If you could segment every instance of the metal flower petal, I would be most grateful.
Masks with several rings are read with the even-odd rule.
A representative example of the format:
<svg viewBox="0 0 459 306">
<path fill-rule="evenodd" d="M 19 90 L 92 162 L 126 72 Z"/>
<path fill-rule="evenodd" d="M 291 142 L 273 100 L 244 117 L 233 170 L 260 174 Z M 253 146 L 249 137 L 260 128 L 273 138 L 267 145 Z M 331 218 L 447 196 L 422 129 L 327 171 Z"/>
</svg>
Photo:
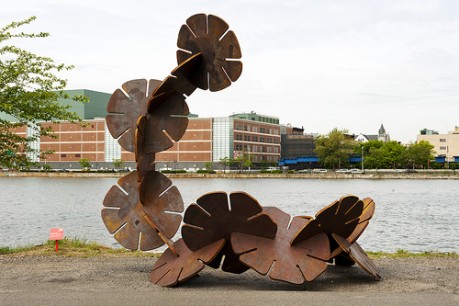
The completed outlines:
<svg viewBox="0 0 459 306">
<path fill-rule="evenodd" d="M 169 211 L 177 211 L 176 206 L 171 205 L 169 201 L 171 197 L 181 198 L 176 189 L 169 187 L 170 180 L 161 175 L 161 177 L 154 176 L 152 180 L 155 185 L 154 189 L 148 192 L 145 201 L 145 206 L 140 202 L 139 185 L 137 179 L 137 173 L 134 171 L 118 180 L 118 185 L 114 185 L 108 192 L 105 197 L 103 204 L 105 207 L 101 212 L 102 218 L 109 232 L 116 235 L 113 237 L 123 246 L 128 249 L 134 250 L 139 249 L 143 251 L 152 250 L 165 244 L 158 232 L 163 232 L 167 237 L 171 238 L 175 233 L 181 221 L 180 215 Z M 153 221 L 155 226 L 150 225 Z M 172 222 L 169 224 L 164 224 L 168 222 Z"/>
<path fill-rule="evenodd" d="M 344 238 L 335 234 L 331 234 L 335 240 L 339 245 L 350 257 L 353 260 L 362 268 L 376 279 L 381 279 L 380 272 L 371 260 L 357 242 L 350 243 Z"/>
<path fill-rule="evenodd" d="M 340 199 L 325 207 L 316 214 L 316 218 L 308 223 L 300 230 L 296 236 L 292 238 L 291 244 L 293 245 L 297 243 L 308 239 L 320 233 L 330 234 L 334 233 L 346 238 L 349 237 L 356 227 L 359 222 L 359 218 L 362 214 L 364 204 L 358 197 L 351 195 L 344 196 Z"/>
<path fill-rule="evenodd" d="M 301 217 L 294 217 L 292 220 L 290 215 L 274 207 L 270 207 L 264 209 L 277 225 L 277 233 L 274 239 L 270 239 L 239 233 L 233 233 L 231 237 L 232 244 L 235 254 L 240 255 L 239 260 L 261 274 L 265 275 L 269 273 L 269 277 L 274 280 L 278 280 L 296 284 L 301 284 L 305 281 L 311 281 L 318 277 L 327 267 L 327 261 L 330 255 L 328 235 L 322 233 L 292 246 L 289 243 L 292 238 L 309 220 Z"/>
<path fill-rule="evenodd" d="M 154 80 L 139 79 L 129 81 L 123 84 L 122 89 L 117 89 L 112 95 L 107 106 L 107 111 L 108 113 L 106 117 L 107 127 L 113 137 L 118 140 L 119 144 L 127 151 L 134 152 L 135 148 L 134 140 L 137 120 L 139 116 L 144 115 L 147 110 L 147 99 L 162 81 Z"/>
<path fill-rule="evenodd" d="M 277 226 L 267 214 L 263 212 L 262 208 L 258 202 L 248 194 L 241 192 L 235 192 L 230 194 L 228 199 L 228 194 L 224 192 L 215 192 L 206 194 L 199 198 L 195 204 L 191 204 L 185 212 L 184 220 L 185 224 L 182 227 L 182 236 L 187 246 L 192 250 L 197 250 L 218 240 L 224 238 L 226 243 L 223 249 L 220 253 L 209 265 L 215 268 L 219 267 L 224 254 L 225 257 L 222 267 L 222 270 L 233 273 L 241 273 L 249 269 L 238 261 L 238 257 L 234 253 L 231 246 L 231 234 L 235 232 L 239 232 L 267 238 L 274 238 L 277 230 Z"/>
<path fill-rule="evenodd" d="M 168 248 L 156 262 L 150 275 L 150 280 L 154 283 L 164 287 L 169 286 L 174 286 L 191 278 L 199 273 L 205 266 L 204 264 L 212 260 L 218 253 L 226 242 L 222 239 L 194 252 L 190 251 L 185 244 L 182 238 L 173 244 L 172 248 Z"/>
<path fill-rule="evenodd" d="M 241 50 L 236 36 L 233 31 L 228 31 L 229 27 L 225 21 L 215 15 L 197 14 L 187 19 L 186 24 L 181 27 L 178 38 L 177 45 L 181 49 L 177 51 L 177 62 L 181 63 L 193 55 L 198 53 L 202 53 L 202 61 L 196 72 L 190 76 L 190 82 L 201 89 L 213 91 L 221 90 L 229 86 L 238 79 L 242 72 L 242 63 L 236 59 L 241 58 Z"/>
<path fill-rule="evenodd" d="M 357 240 L 361 235 L 369 224 L 369 220 L 373 217 L 375 210 L 375 202 L 370 198 L 365 198 L 362 200 L 364 207 L 362 213 L 359 218 L 359 221 L 353 232 L 348 236 L 347 241 L 351 244 L 357 241 Z M 337 256 L 344 251 L 340 248 L 336 248 L 331 255 L 331 259 Z M 352 263 L 351 258 L 344 258 L 344 261 L 336 261 L 335 259 L 335 263 L 342 262 L 346 265 L 351 265 Z"/>
</svg>

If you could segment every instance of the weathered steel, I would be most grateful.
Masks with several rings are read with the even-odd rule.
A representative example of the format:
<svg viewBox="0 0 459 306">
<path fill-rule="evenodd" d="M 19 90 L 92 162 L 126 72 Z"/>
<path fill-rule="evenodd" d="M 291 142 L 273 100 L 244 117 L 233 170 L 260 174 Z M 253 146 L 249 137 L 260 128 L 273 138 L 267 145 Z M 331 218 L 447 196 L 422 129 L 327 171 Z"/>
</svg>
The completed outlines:
<svg viewBox="0 0 459 306">
<path fill-rule="evenodd" d="M 219 267 L 223 254 L 225 257 L 222 266 L 223 271 L 234 273 L 241 273 L 249 269 L 239 261 L 238 256 L 235 255 L 231 246 L 231 234 L 235 232 L 244 233 L 266 238 L 274 238 L 277 230 L 277 226 L 266 213 L 263 213 L 262 207 L 254 198 L 247 194 L 242 192 L 230 193 L 228 202 L 228 194 L 224 192 L 215 192 L 203 195 L 196 202 L 196 204 L 191 204 L 185 212 L 184 219 L 185 224 L 182 227 L 182 236 L 187 246 L 192 250 L 197 250 L 218 240 L 224 238 L 226 242 L 224 247 L 219 254 L 209 265 L 215 268 Z"/>
<path fill-rule="evenodd" d="M 107 106 L 107 110 L 108 114 L 106 118 L 107 127 L 113 137 L 118 140 L 119 144 L 127 151 L 134 152 L 135 148 L 135 137 L 136 124 L 139 116 L 146 114 L 147 108 L 147 99 L 162 81 L 152 80 L 138 79 L 140 80 L 132 80 L 127 82 L 122 85 L 122 89 L 117 89 L 112 95 Z"/>
<path fill-rule="evenodd" d="M 200 63 L 202 59 L 201 53 L 198 53 L 189 58 L 174 69 L 171 73 L 156 89 L 152 94 L 147 103 L 148 107 L 148 113 L 153 114 L 158 107 L 165 103 L 175 103 L 169 100 L 171 96 L 180 96 L 184 101 L 185 99 L 184 95 L 189 96 L 196 90 L 196 86 L 190 83 L 189 78 Z"/>
<path fill-rule="evenodd" d="M 376 279 L 382 279 L 379 271 L 377 268 L 357 242 L 350 243 L 344 238 L 336 234 L 331 234 L 335 240 L 344 251 L 361 267 L 367 272 L 372 275 Z"/>
<path fill-rule="evenodd" d="M 228 31 L 229 27 L 227 23 L 215 15 L 198 14 L 188 18 L 185 25 L 181 27 L 178 38 L 177 45 L 181 50 L 177 50 L 177 60 L 179 64 L 186 60 L 191 56 L 198 53 L 202 53 L 202 61 L 199 66 L 189 78 L 191 83 L 200 88 L 205 90 L 216 91 L 221 90 L 229 86 L 238 79 L 242 72 L 242 63 L 234 59 L 241 59 L 241 50 L 236 36 L 233 31 Z"/>
<path fill-rule="evenodd" d="M 163 286 L 174 286 L 191 278 L 196 275 L 205 267 L 204 263 L 211 261 L 220 251 L 225 242 L 223 239 L 217 241 L 197 251 L 193 252 L 188 249 L 182 239 L 180 239 L 173 244 L 174 250 L 173 252 L 169 247 L 156 262 L 153 267 L 152 271 L 150 275 L 150 280 L 154 283 Z"/>
<path fill-rule="evenodd" d="M 293 246 L 290 245 L 290 240 L 309 220 L 297 216 L 292 219 L 290 215 L 274 207 L 268 207 L 263 210 L 265 211 L 277 225 L 277 233 L 274 239 L 270 239 L 258 236 L 250 235 L 236 232 L 232 234 L 231 239 L 232 245 L 235 253 L 239 255 L 239 260 L 261 274 L 265 275 L 269 273 L 269 277 L 274 280 L 278 280 L 296 284 L 301 284 L 305 281 L 311 281 L 318 277 L 327 267 L 327 261 L 330 255 L 329 240 L 327 235 L 323 233 L 303 241 L 297 243 Z"/>
<path fill-rule="evenodd" d="M 185 209 L 181 195 L 176 186 L 172 186 L 172 181 L 158 171 L 149 171 L 145 177 L 141 182 L 139 187 L 140 201 L 143 205 L 143 209 L 145 213 L 154 224 L 157 231 L 163 233 L 166 237 L 171 238 L 174 236 L 178 229 L 182 220 L 181 212 Z"/>
<path fill-rule="evenodd" d="M 226 88 L 239 78 L 242 72 L 241 53 L 238 41 L 226 22 L 213 15 L 197 14 L 189 18 L 179 31 L 177 58 L 179 64 L 164 81 L 150 80 L 134 80 L 127 82 L 114 92 L 107 107 L 107 125 L 112 135 L 124 149 L 135 153 L 138 171 L 128 174 L 107 192 L 101 214 L 106 227 L 119 243 L 129 249 L 152 250 L 166 243 L 169 247 L 155 264 L 151 276 L 151 281 L 162 286 L 173 286 L 194 276 L 204 268 L 204 264 L 233 273 L 241 273 L 250 268 L 275 280 L 298 284 L 315 279 L 327 268 L 327 261 L 335 260 L 335 264 L 350 265 L 355 262 L 376 278 L 380 278 L 380 273 L 356 241 L 368 225 L 376 206 L 371 198 L 360 200 L 354 196 L 345 196 L 319 211 L 314 218 L 305 216 L 292 217 L 279 209 L 271 207 L 263 209 L 254 198 L 243 192 L 214 192 L 203 195 L 185 211 L 181 239 L 174 243 L 172 239 L 182 221 L 183 201 L 179 191 L 168 178 L 155 170 L 155 154 L 167 150 L 183 137 L 187 127 L 189 111 L 186 98 L 198 88 L 216 91 Z"/>
<path fill-rule="evenodd" d="M 306 224 L 291 241 L 292 245 L 321 233 L 331 234 L 334 233 L 346 238 L 350 236 L 359 222 L 359 218 L 362 213 L 364 204 L 358 197 L 350 195 L 343 197 L 322 209 L 317 213 L 315 219 Z"/>
<path fill-rule="evenodd" d="M 355 229 L 347 239 L 350 244 L 354 243 L 361 235 L 369 224 L 369 220 L 373 217 L 375 210 L 375 205 L 374 201 L 370 198 L 366 198 L 362 200 L 364 206 L 363 211 L 359 218 L 359 221 Z M 337 248 L 331 253 L 331 258 L 338 256 L 342 252 L 342 248 Z M 346 260 L 349 260 L 349 258 L 345 258 L 342 260 L 335 260 L 335 263 L 339 264 L 342 263 L 346 263 Z M 348 261 L 346 265 L 349 265 Z"/>
<path fill-rule="evenodd" d="M 177 95 L 170 96 L 167 102 L 162 104 L 147 116 L 147 120 L 145 126 L 144 149 L 145 153 L 157 153 L 168 149 L 173 146 L 174 141 L 179 141 L 185 132 L 187 127 L 189 110 L 186 102 L 183 96 L 176 94 Z"/>
<path fill-rule="evenodd" d="M 170 238 L 174 235 L 181 222 L 181 216 L 167 211 L 173 211 L 180 212 L 180 205 L 181 197 L 178 191 L 175 187 L 170 187 L 171 181 L 161 174 L 154 174 L 145 185 L 153 187 L 153 191 L 148 191 L 145 196 L 145 206 L 140 202 L 139 189 L 136 172 L 132 172 L 118 180 L 118 185 L 114 185 L 108 192 L 105 197 L 103 204 L 106 208 L 102 209 L 101 216 L 108 230 L 121 245 L 128 249 L 134 250 L 139 249 L 143 251 L 152 250 L 164 245 L 163 239 L 158 235 L 158 231 L 164 232 L 166 236 Z M 156 222 L 157 227 L 153 228 L 144 218 L 144 214 L 148 215 L 150 219 Z M 175 200 L 169 202 L 172 197 Z M 181 208 L 183 211 L 183 202 Z"/>
<path fill-rule="evenodd" d="M 137 128 L 135 134 L 135 157 L 137 165 L 138 181 L 141 182 L 148 172 L 155 169 L 155 163 L 154 165 L 155 157 L 155 153 L 147 153 L 145 150 L 145 144 L 146 130 L 147 120 L 148 120 L 146 115 L 139 117 L 137 124 Z"/>
</svg>

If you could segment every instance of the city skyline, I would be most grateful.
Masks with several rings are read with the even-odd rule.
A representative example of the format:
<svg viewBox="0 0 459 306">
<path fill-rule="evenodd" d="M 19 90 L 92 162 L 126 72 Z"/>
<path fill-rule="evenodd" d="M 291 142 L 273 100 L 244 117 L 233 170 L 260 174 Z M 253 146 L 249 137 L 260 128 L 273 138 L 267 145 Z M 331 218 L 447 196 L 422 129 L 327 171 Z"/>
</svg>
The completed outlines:
<svg viewBox="0 0 459 306">
<path fill-rule="evenodd" d="M 308 132 L 326 134 L 334 128 L 348 129 L 350 133 L 375 134 L 382 123 L 392 138 L 405 143 L 415 141 L 420 129 L 427 128 L 446 133 L 458 125 L 459 99 L 459 24 L 456 17 L 459 10 L 459 4 L 454 1 L 356 1 L 343 3 L 339 1 L 314 2 L 292 1 L 227 1 L 223 3 L 171 1 L 164 5 L 155 4 L 150 1 L 132 1 L 128 4 L 120 1 L 82 1 L 71 3 L 52 0 L 19 0 L 4 6 L 0 14 L 3 25 L 35 15 L 38 20 L 18 30 L 26 32 L 48 31 L 52 37 L 41 39 L 13 40 L 12 43 L 43 56 L 48 56 L 59 62 L 75 65 L 75 69 L 60 75 L 69 80 L 67 89 L 90 89 L 111 93 L 129 79 L 154 78 L 162 80 L 176 65 L 175 57 L 177 33 L 189 16 L 198 13 L 214 14 L 226 20 L 239 39 L 242 51 L 243 72 L 239 80 L 227 89 L 213 94 L 199 90 L 188 99 L 190 111 L 204 117 L 223 117 L 233 113 L 253 111 L 278 116 L 283 123 L 306 128 Z"/>
</svg>

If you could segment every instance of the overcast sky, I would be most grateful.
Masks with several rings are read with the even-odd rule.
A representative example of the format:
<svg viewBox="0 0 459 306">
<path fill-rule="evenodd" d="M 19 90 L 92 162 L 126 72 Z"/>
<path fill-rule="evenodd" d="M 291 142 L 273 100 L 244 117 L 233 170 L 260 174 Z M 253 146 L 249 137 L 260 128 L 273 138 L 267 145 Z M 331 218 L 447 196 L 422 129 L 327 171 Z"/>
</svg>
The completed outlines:
<svg viewBox="0 0 459 306">
<path fill-rule="evenodd" d="M 459 123 L 459 0 L 381 0 L 314 1 L 228 0 L 222 1 L 86 0 L 72 1 L 50 0 L 1 0 L 0 26 L 35 15 L 39 19 L 21 30 L 27 32 L 47 31 L 52 35 L 48 38 L 13 42 L 38 54 L 51 57 L 57 62 L 75 65 L 75 69 L 60 76 L 68 79 L 68 89 L 87 89 L 111 93 L 127 80 L 142 78 L 163 80 L 176 65 L 175 53 L 178 30 L 188 17 L 197 13 L 213 14 L 223 18 L 237 35 L 242 51 L 244 68 L 241 77 L 232 86 L 216 93 L 198 90 L 187 99 L 191 112 L 203 117 L 227 116 L 236 112 L 255 112 L 279 117 L 281 122 L 304 128 L 306 132 L 327 134 L 332 128 L 347 129 L 351 133 L 376 134 L 382 122 L 391 138 L 406 143 L 415 140 L 420 129 L 427 128 L 445 133 Z"/>
</svg>

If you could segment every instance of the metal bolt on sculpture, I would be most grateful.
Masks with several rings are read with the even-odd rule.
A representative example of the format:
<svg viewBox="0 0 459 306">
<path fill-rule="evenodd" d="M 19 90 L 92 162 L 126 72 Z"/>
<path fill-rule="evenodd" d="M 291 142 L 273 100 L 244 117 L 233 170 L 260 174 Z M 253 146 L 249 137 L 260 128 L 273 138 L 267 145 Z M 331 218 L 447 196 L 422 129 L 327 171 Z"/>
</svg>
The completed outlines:
<svg viewBox="0 0 459 306">
<path fill-rule="evenodd" d="M 178 36 L 177 67 L 163 81 L 142 79 L 128 81 L 113 93 L 108 104 L 107 126 L 112 135 L 125 150 L 136 153 L 137 170 L 121 178 L 106 194 L 101 215 L 108 230 L 121 245 L 132 250 L 153 250 L 167 243 L 168 248 L 154 265 L 151 274 L 151 281 L 162 286 L 173 286 L 195 276 L 207 265 L 233 273 L 242 273 L 251 268 L 263 275 L 269 274 L 270 279 L 299 284 L 313 280 L 323 273 L 331 261 L 336 264 L 349 265 L 356 263 L 375 278 L 380 279 L 378 270 L 356 241 L 366 228 L 375 211 L 375 204 L 371 198 L 360 199 L 351 195 L 345 196 L 320 210 L 315 217 L 303 216 L 292 216 L 274 207 L 262 207 L 255 198 L 244 192 L 214 192 L 203 195 L 193 204 L 189 205 L 184 214 L 181 240 L 171 241 L 181 224 L 184 205 L 180 192 L 167 177 L 154 169 L 155 154 L 168 149 L 184 135 L 188 122 L 189 110 L 185 99 L 197 89 L 219 91 L 229 86 L 238 79 L 242 71 L 241 54 L 238 40 L 225 21 L 213 15 L 198 14 L 189 18 L 181 28 Z"/>
</svg>

